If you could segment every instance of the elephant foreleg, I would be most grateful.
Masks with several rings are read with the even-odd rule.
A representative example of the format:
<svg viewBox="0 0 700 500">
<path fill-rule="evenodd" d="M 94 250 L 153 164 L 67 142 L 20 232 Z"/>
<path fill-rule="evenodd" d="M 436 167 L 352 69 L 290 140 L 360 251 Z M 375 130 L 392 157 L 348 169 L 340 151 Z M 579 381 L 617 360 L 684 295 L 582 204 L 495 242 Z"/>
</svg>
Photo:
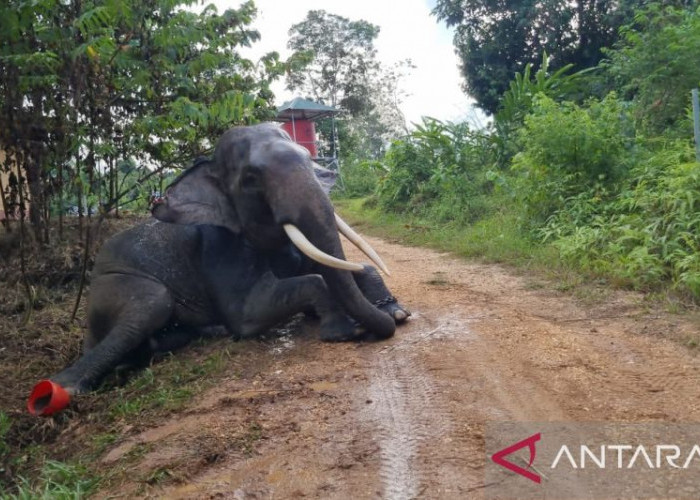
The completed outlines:
<svg viewBox="0 0 700 500">
<path fill-rule="evenodd" d="M 251 291 L 244 304 L 242 334 L 246 336 L 254 335 L 298 313 L 308 311 L 311 307 L 321 319 L 321 338 L 326 341 L 346 341 L 358 339 L 362 331 L 331 299 L 330 293 L 322 277 L 318 275 L 307 275 L 279 280 L 271 273 L 266 273 Z"/>
<path fill-rule="evenodd" d="M 410 311 L 401 305 L 391 293 L 375 268 L 366 264 L 362 272 L 352 273 L 359 288 L 367 300 L 386 313 L 393 317 L 397 325 L 403 323 L 411 315 Z"/>
</svg>

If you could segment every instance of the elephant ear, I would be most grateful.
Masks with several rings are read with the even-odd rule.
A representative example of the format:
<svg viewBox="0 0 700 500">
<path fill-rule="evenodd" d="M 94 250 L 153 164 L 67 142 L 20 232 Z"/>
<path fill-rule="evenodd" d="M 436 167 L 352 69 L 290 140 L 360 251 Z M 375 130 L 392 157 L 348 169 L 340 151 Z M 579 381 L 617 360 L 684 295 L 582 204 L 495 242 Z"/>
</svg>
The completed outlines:
<svg viewBox="0 0 700 500">
<path fill-rule="evenodd" d="M 316 163 L 312 161 L 312 167 L 316 178 L 321 185 L 325 193 L 326 193 L 328 196 L 332 188 L 335 185 L 338 174 L 337 172 L 322 167 Z"/>
<path fill-rule="evenodd" d="M 236 233 L 240 232 L 240 221 L 234 208 L 221 188 L 222 181 L 215 167 L 215 163 L 208 159 L 198 159 L 195 164 L 178 177 L 165 191 L 165 196 L 155 202 L 152 211 L 153 216 L 159 220 L 166 222 L 189 225 L 207 224 L 225 227 Z"/>
</svg>

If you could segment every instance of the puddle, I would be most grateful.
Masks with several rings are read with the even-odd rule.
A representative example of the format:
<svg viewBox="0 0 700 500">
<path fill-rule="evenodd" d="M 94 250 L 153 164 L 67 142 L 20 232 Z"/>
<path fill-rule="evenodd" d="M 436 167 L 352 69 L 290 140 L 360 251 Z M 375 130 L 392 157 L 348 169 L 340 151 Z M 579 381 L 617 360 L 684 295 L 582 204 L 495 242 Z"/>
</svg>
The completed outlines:
<svg viewBox="0 0 700 500">
<path fill-rule="evenodd" d="M 281 355 L 291 350 L 295 347 L 295 342 L 293 338 L 291 333 L 289 333 L 279 337 L 275 339 L 273 344 L 270 348 L 270 353 L 277 356 Z"/>
</svg>

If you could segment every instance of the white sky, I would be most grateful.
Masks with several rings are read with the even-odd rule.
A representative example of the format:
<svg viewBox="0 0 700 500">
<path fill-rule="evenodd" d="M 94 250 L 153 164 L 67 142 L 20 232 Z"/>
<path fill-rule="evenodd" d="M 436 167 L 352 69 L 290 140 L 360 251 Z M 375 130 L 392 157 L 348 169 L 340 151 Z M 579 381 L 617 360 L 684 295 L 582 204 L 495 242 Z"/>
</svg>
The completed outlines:
<svg viewBox="0 0 700 500">
<path fill-rule="evenodd" d="M 408 123 L 420 122 L 422 116 L 429 116 L 442 120 L 455 121 L 474 120 L 476 116 L 484 117 L 474 112 L 471 99 L 464 94 L 460 87 L 462 81 L 452 43 L 452 32 L 429 13 L 436 0 L 254 0 L 259 12 L 253 26 L 261 33 L 261 40 L 255 44 L 247 57 L 256 59 L 266 52 L 277 51 L 284 60 L 291 54 L 286 46 L 289 28 L 304 19 L 309 10 L 319 9 L 354 20 L 363 19 L 380 27 L 380 33 L 375 43 L 379 60 L 388 66 L 396 62 L 410 58 L 415 66 L 400 84 L 401 89 L 408 94 L 403 100 L 402 110 Z M 284 89 L 284 81 L 279 81 L 273 87 L 278 105 L 295 96 Z M 221 12 L 230 6 L 237 7 L 242 1 L 214 0 Z"/>
</svg>

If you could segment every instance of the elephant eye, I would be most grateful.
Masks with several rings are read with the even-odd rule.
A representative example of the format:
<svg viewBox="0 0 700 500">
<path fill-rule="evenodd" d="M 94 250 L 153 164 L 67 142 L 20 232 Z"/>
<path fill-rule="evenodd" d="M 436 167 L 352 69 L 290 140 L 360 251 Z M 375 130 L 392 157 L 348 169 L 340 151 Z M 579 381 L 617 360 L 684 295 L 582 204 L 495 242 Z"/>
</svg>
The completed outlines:
<svg viewBox="0 0 700 500">
<path fill-rule="evenodd" d="M 254 189 L 260 187 L 260 180 L 259 176 L 253 173 L 245 173 L 241 181 L 241 187 L 247 189 Z"/>
</svg>

